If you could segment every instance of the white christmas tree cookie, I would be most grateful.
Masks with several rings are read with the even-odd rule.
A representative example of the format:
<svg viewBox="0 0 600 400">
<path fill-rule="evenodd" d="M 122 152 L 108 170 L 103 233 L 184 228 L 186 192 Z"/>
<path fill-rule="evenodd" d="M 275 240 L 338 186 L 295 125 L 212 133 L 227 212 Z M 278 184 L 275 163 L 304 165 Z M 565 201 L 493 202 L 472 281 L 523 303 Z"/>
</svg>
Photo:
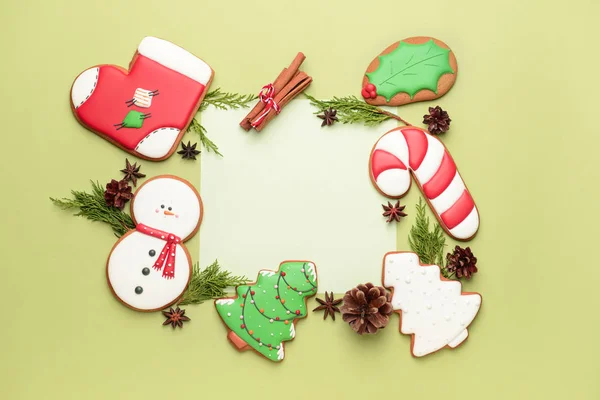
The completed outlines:
<svg viewBox="0 0 600 400">
<path fill-rule="evenodd" d="M 131 203 L 131 215 L 137 227 L 124 235 L 114 246 L 109 256 L 107 264 L 107 275 L 109 286 L 116 297 L 126 306 L 139 311 L 155 311 L 164 309 L 179 299 L 187 288 L 191 276 L 192 264 L 190 255 L 183 243 L 197 232 L 203 215 L 201 198 L 195 188 L 187 181 L 175 176 L 163 175 L 148 180 L 138 188 Z"/>
<path fill-rule="evenodd" d="M 480 294 L 461 292 L 461 282 L 448 280 L 442 277 L 440 273 L 440 267 L 436 265 L 422 265 L 417 254 L 410 252 L 392 252 L 385 255 L 383 265 L 383 276 L 384 286 L 392 290 L 392 306 L 401 316 L 400 332 L 412 336 L 411 345 L 411 351 L 414 357 L 421 357 L 447 347 L 454 348 L 461 344 L 468 336 L 468 327 L 476 316 L 480 308 L 482 299 Z"/>
</svg>

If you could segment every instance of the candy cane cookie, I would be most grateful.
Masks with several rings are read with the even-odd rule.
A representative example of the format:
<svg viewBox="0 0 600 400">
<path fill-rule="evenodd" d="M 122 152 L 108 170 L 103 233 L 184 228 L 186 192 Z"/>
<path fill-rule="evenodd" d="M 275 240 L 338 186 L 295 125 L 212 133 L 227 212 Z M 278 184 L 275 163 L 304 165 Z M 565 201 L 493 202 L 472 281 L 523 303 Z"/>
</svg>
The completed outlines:
<svg viewBox="0 0 600 400">
<path fill-rule="evenodd" d="M 449 152 L 441 142 L 426 131 L 420 128 L 410 126 L 396 128 L 383 135 L 377 142 L 371 152 L 369 166 L 371 179 L 377 190 L 387 197 L 400 198 L 409 191 L 411 183 L 411 172 L 442 227 L 449 235 L 458 240 L 469 240 L 475 235 L 479 227 L 479 216 L 477 208 Z"/>
</svg>

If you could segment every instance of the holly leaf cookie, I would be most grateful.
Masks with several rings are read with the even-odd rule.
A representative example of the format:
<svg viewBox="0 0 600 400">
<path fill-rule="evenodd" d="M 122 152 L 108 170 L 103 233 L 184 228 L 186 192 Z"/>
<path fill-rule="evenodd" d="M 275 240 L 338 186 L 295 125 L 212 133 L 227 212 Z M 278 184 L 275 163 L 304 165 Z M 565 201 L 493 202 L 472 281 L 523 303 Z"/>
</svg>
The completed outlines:
<svg viewBox="0 0 600 400">
<path fill-rule="evenodd" d="M 421 101 L 436 99 L 448 92 L 456 80 L 457 64 L 453 51 L 443 42 L 430 37 L 412 37 L 395 43 L 387 48 L 369 64 L 363 80 L 362 96 L 368 104 L 396 106 Z"/>
</svg>

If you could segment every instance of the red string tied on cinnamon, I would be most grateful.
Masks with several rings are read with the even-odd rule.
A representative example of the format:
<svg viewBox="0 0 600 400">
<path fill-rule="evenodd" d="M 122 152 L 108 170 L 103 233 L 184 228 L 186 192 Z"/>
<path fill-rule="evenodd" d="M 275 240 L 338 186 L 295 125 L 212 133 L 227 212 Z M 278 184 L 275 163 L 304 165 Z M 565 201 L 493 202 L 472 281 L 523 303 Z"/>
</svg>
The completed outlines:
<svg viewBox="0 0 600 400">
<path fill-rule="evenodd" d="M 274 99 L 275 91 L 274 85 L 271 82 L 267 85 L 263 86 L 259 94 L 259 99 L 265 106 L 263 111 L 256 119 L 251 125 L 254 128 L 261 124 L 266 117 L 270 109 L 273 109 L 278 115 L 282 109 L 280 107 Z"/>
<path fill-rule="evenodd" d="M 173 279 L 175 271 L 175 262 L 176 248 L 179 243 L 181 243 L 181 238 L 171 233 L 152 228 L 140 223 L 136 225 L 136 230 L 141 233 L 166 241 L 164 246 L 159 255 L 157 260 L 153 266 L 154 269 L 158 271 L 163 270 L 162 277 L 166 279 Z"/>
</svg>

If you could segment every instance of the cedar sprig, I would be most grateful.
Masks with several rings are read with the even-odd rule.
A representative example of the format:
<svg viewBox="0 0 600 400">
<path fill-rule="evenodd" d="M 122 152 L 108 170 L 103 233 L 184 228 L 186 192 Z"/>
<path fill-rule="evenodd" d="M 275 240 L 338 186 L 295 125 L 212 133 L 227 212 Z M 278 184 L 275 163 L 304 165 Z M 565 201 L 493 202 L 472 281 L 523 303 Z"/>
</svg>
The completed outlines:
<svg viewBox="0 0 600 400">
<path fill-rule="evenodd" d="M 427 206 L 421 197 L 416 207 L 417 210 L 415 223 L 411 228 L 409 235 L 409 244 L 411 248 L 419 257 L 423 264 L 438 265 L 441 269 L 443 275 L 446 276 L 444 257 L 445 239 L 444 232 L 439 223 L 435 223 L 433 231 L 429 231 L 429 218 L 426 214 L 426 210 Z"/>
<path fill-rule="evenodd" d="M 194 118 L 193 118 L 188 128 L 188 132 L 192 131 L 198 134 L 200 141 L 202 145 L 208 152 L 212 151 L 216 154 L 222 157 L 223 155 L 219 152 L 218 147 L 215 143 L 210 140 L 206 135 L 206 129 Z"/>
<path fill-rule="evenodd" d="M 309 99 L 311 104 L 319 110 L 314 114 L 319 114 L 330 108 L 337 110 L 338 121 L 346 124 L 361 123 L 367 126 L 375 126 L 389 119 L 395 119 L 407 125 L 411 125 L 400 117 L 394 114 L 360 100 L 354 96 L 339 97 L 334 97 L 330 100 L 318 100 L 305 93 L 303 94 Z"/>
<path fill-rule="evenodd" d="M 244 95 L 235 93 L 223 92 L 218 88 L 207 93 L 202 102 L 198 111 L 199 112 L 203 111 L 210 105 L 222 110 L 243 108 L 247 108 L 249 103 L 257 98 L 257 96 L 248 94 Z M 199 135 L 201 144 L 208 152 L 212 151 L 216 154 L 222 157 L 223 155 L 218 151 L 218 146 L 207 137 L 205 128 L 194 118 L 193 118 L 188 128 L 188 132 L 192 131 Z"/>
<path fill-rule="evenodd" d="M 248 103 L 257 99 L 258 97 L 253 94 L 242 94 L 223 92 L 218 88 L 207 93 L 200 107 L 199 111 L 203 111 L 210 105 L 222 110 L 244 108 L 248 108 Z"/>
<path fill-rule="evenodd" d="M 199 264 L 195 262 L 189 285 L 186 291 L 179 302 L 178 305 L 194 304 L 198 304 L 213 298 L 224 297 L 226 288 L 241 285 L 247 283 L 248 279 L 244 276 L 234 276 L 231 272 L 221 269 L 217 259 L 216 261 L 203 270 L 200 270 Z"/>
<path fill-rule="evenodd" d="M 92 192 L 79 191 L 73 190 L 71 192 L 73 198 L 49 198 L 54 204 L 64 210 L 75 209 L 80 211 L 73 215 L 84 217 L 92 221 L 98 221 L 108 223 L 111 227 L 117 237 L 120 237 L 129 230 L 135 228 L 133 221 L 130 216 L 117 208 L 107 205 L 104 196 L 104 187 L 98 182 L 91 181 L 92 187 Z"/>
</svg>

